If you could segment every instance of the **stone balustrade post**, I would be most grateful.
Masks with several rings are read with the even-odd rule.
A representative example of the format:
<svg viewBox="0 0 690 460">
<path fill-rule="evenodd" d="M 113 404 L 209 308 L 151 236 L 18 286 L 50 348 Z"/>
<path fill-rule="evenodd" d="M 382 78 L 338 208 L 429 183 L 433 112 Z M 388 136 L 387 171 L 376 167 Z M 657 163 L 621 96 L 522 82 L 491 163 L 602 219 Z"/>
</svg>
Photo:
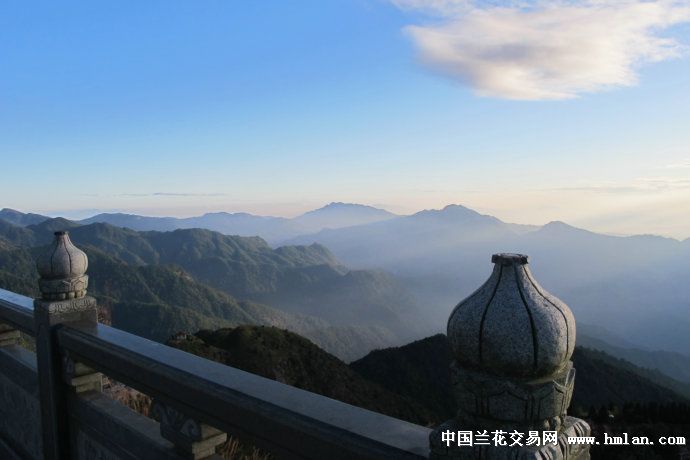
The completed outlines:
<svg viewBox="0 0 690 460">
<path fill-rule="evenodd" d="M 36 327 L 36 349 L 40 400 L 44 458 L 50 460 L 69 459 L 69 447 L 68 418 L 65 408 L 67 392 L 72 388 L 74 392 L 88 389 L 100 389 L 100 375 L 78 364 L 74 363 L 60 353 L 56 338 L 56 331 L 64 324 L 82 324 L 97 325 L 97 309 L 95 299 L 86 295 L 88 260 L 86 254 L 74 246 L 66 232 L 56 232 L 54 241 L 47 251 L 37 258 L 37 268 L 40 276 L 39 283 L 41 298 L 34 301 L 34 315 Z"/>
<path fill-rule="evenodd" d="M 566 414 L 573 392 L 575 372 L 571 358 L 574 349 L 576 333 L 574 317 L 566 304 L 546 291 L 537 283 L 528 267 L 528 257 L 520 254 L 496 254 L 491 258 L 495 266 L 489 279 L 471 295 L 457 305 L 449 317 L 447 334 L 455 358 L 451 368 L 453 393 L 459 409 L 455 417 L 435 429 L 430 436 L 431 460 L 486 460 L 531 459 L 538 460 L 589 460 L 589 445 L 569 445 L 567 436 L 590 436 L 590 428 L 586 422 Z"/>
<path fill-rule="evenodd" d="M 174 444 L 176 452 L 184 458 L 191 460 L 200 460 L 215 456 L 216 448 L 227 440 L 227 434 L 217 429 L 186 415 L 175 408 L 158 400 L 153 400 L 151 411 L 154 418 L 159 421 L 161 436 Z"/>
<path fill-rule="evenodd" d="M 63 379 L 64 383 L 73 388 L 76 393 L 82 393 L 90 391 L 102 392 L 103 384 L 102 374 L 75 360 L 68 353 L 64 353 L 62 357 L 62 365 Z"/>
<path fill-rule="evenodd" d="M 14 328 L 14 327 L 4 323 L 0 323 L 0 347 L 4 347 L 18 344 L 20 339 L 20 332 Z"/>
</svg>

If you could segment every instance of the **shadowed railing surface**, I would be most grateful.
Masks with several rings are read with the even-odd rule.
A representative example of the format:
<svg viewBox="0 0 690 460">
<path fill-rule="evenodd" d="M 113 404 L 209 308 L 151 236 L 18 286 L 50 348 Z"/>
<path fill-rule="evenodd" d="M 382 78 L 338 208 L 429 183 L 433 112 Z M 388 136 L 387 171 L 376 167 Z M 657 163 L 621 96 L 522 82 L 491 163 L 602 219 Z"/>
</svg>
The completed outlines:
<svg viewBox="0 0 690 460">
<path fill-rule="evenodd" d="M 281 458 L 427 458 L 429 429 L 353 406 L 214 362 L 101 324 L 74 324 L 59 325 L 55 333 L 64 368 L 79 363 L 116 379 L 152 397 L 166 408 L 171 419 L 177 417 L 176 423 L 191 426 L 205 424 L 250 441 Z M 70 421 L 71 457 L 86 458 L 102 448 L 116 458 L 142 458 L 132 452 L 147 452 L 161 459 L 174 454 L 173 446 L 156 433 L 156 423 L 123 407 L 94 391 L 79 393 L 73 391 L 65 395 Z M 35 355 L 16 344 L 0 348 L 1 379 L 0 390 L 6 395 L 12 391 L 24 391 L 23 399 L 31 398 L 40 406 Z M 0 322 L 30 334 L 35 332 L 33 299 L 0 289 Z M 35 440 L 40 439 L 40 422 L 33 416 L 32 427 L 18 423 Z M 14 445 L 12 429 L 4 425 L 2 435 L 6 449 Z M 18 455 L 34 458 L 41 451 L 24 445 Z M 1 383 L 10 379 L 17 388 L 7 388 Z M 120 445 L 112 445 L 115 439 Z"/>
</svg>

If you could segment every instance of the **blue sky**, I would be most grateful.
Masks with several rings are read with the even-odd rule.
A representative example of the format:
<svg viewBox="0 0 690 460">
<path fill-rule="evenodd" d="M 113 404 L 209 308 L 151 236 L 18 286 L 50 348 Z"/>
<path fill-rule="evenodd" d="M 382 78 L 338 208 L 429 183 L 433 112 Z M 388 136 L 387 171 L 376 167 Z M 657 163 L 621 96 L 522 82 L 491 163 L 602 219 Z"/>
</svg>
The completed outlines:
<svg viewBox="0 0 690 460">
<path fill-rule="evenodd" d="M 72 216 L 114 210 L 157 215 L 189 215 L 220 210 L 291 216 L 331 201 L 361 202 L 404 213 L 458 202 L 508 221 L 541 224 L 555 219 L 609 233 L 653 233 L 683 238 L 690 237 L 690 70 L 687 2 L 652 2 L 656 9 L 635 1 L 568 2 L 548 9 L 537 3 L 532 9 L 455 0 L 360 0 L 231 2 L 217 1 L 30 2 L 13 0 L 0 4 L 0 207 Z"/>
</svg>

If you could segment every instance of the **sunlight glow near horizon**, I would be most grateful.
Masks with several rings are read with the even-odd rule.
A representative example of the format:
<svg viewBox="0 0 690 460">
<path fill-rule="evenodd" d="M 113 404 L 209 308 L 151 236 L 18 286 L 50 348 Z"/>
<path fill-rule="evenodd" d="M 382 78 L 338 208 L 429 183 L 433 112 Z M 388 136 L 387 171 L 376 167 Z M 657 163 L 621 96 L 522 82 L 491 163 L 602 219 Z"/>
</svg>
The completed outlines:
<svg viewBox="0 0 690 460">
<path fill-rule="evenodd" d="M 653 233 L 682 239 L 690 237 L 690 73 L 687 2 L 655 2 L 654 17 L 640 16 L 634 2 L 594 2 L 611 6 L 595 17 L 590 2 L 574 2 L 581 17 L 599 19 L 587 30 L 573 26 L 558 44 L 585 43 L 588 48 L 607 45 L 599 35 L 609 16 L 625 18 L 619 32 L 648 50 L 642 58 L 622 43 L 614 43 L 601 58 L 615 59 L 616 68 L 586 59 L 580 68 L 578 50 L 569 47 L 563 57 L 570 74 L 524 80 L 523 69 L 548 70 L 539 43 L 560 31 L 543 25 L 543 16 L 523 13 L 507 2 L 500 18 L 480 2 L 434 1 L 445 9 L 429 13 L 425 0 L 335 0 L 331 2 L 302 1 L 299 7 L 276 1 L 253 5 L 214 3 L 203 8 L 184 2 L 157 1 L 120 7 L 72 2 L 60 6 L 44 1 L 36 8 L 17 3 L 0 5 L 0 154 L 1 158 L 0 207 L 78 217 L 108 210 L 154 215 L 188 216 L 217 211 L 293 216 L 333 201 L 371 204 L 403 215 L 456 202 L 509 222 L 539 224 L 558 219 L 594 231 L 621 234 Z M 494 53 L 499 61 L 472 54 L 440 55 L 445 43 L 422 41 L 408 29 L 436 31 L 445 24 L 463 24 L 491 32 L 491 46 L 511 45 L 507 27 L 528 31 L 533 39 L 522 42 L 514 80 L 496 81 L 495 70 L 507 56 Z M 453 36 L 453 43 L 473 52 L 483 44 L 472 37 Z M 519 99 L 558 99 L 558 89 L 577 96 L 566 100 L 507 100 Z M 553 9 L 549 21 L 565 21 L 563 12 Z M 528 80 L 532 93 L 521 93 L 519 85 Z"/>
</svg>

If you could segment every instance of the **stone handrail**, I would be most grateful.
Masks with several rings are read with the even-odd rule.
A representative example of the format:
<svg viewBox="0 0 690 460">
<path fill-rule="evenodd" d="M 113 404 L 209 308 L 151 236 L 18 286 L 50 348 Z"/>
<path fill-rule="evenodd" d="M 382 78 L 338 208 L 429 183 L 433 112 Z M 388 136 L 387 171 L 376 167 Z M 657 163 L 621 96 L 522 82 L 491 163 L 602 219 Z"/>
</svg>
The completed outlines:
<svg viewBox="0 0 690 460">
<path fill-rule="evenodd" d="M 247 440 L 281 458 L 346 459 L 411 458 L 427 458 L 430 429 L 353 406 L 227 366 L 100 324 L 75 324 L 61 325 L 56 333 L 64 372 L 78 362 L 94 371 L 101 372 L 154 398 L 164 410 L 163 424 L 185 426 L 193 431 L 204 424 Z M 73 458 L 82 458 L 89 449 L 95 449 L 109 437 L 106 427 L 118 413 L 126 412 L 95 392 L 75 393 L 66 392 L 64 401 L 78 413 L 89 413 L 89 434 L 83 434 L 81 443 L 68 450 Z M 34 332 L 32 299 L 0 289 L 0 321 L 29 333 Z M 121 436 L 126 449 L 141 451 L 147 446 L 131 444 L 149 442 L 153 445 L 165 446 L 165 440 L 150 441 L 151 434 L 136 433 L 135 413 L 127 414 L 130 432 Z M 25 368 L 20 385 L 27 385 L 27 369 L 35 368 L 35 359 L 23 352 L 20 360 L 17 345 L 0 349 L 4 362 L 16 357 L 17 366 Z M 75 423 L 76 430 L 82 430 L 80 423 Z M 96 438 L 87 442 L 85 436 Z"/>
<path fill-rule="evenodd" d="M 31 336 L 35 336 L 35 326 L 33 310 L 33 299 L 4 289 L 0 289 L 0 322 L 14 326 L 17 329 Z"/>
</svg>

